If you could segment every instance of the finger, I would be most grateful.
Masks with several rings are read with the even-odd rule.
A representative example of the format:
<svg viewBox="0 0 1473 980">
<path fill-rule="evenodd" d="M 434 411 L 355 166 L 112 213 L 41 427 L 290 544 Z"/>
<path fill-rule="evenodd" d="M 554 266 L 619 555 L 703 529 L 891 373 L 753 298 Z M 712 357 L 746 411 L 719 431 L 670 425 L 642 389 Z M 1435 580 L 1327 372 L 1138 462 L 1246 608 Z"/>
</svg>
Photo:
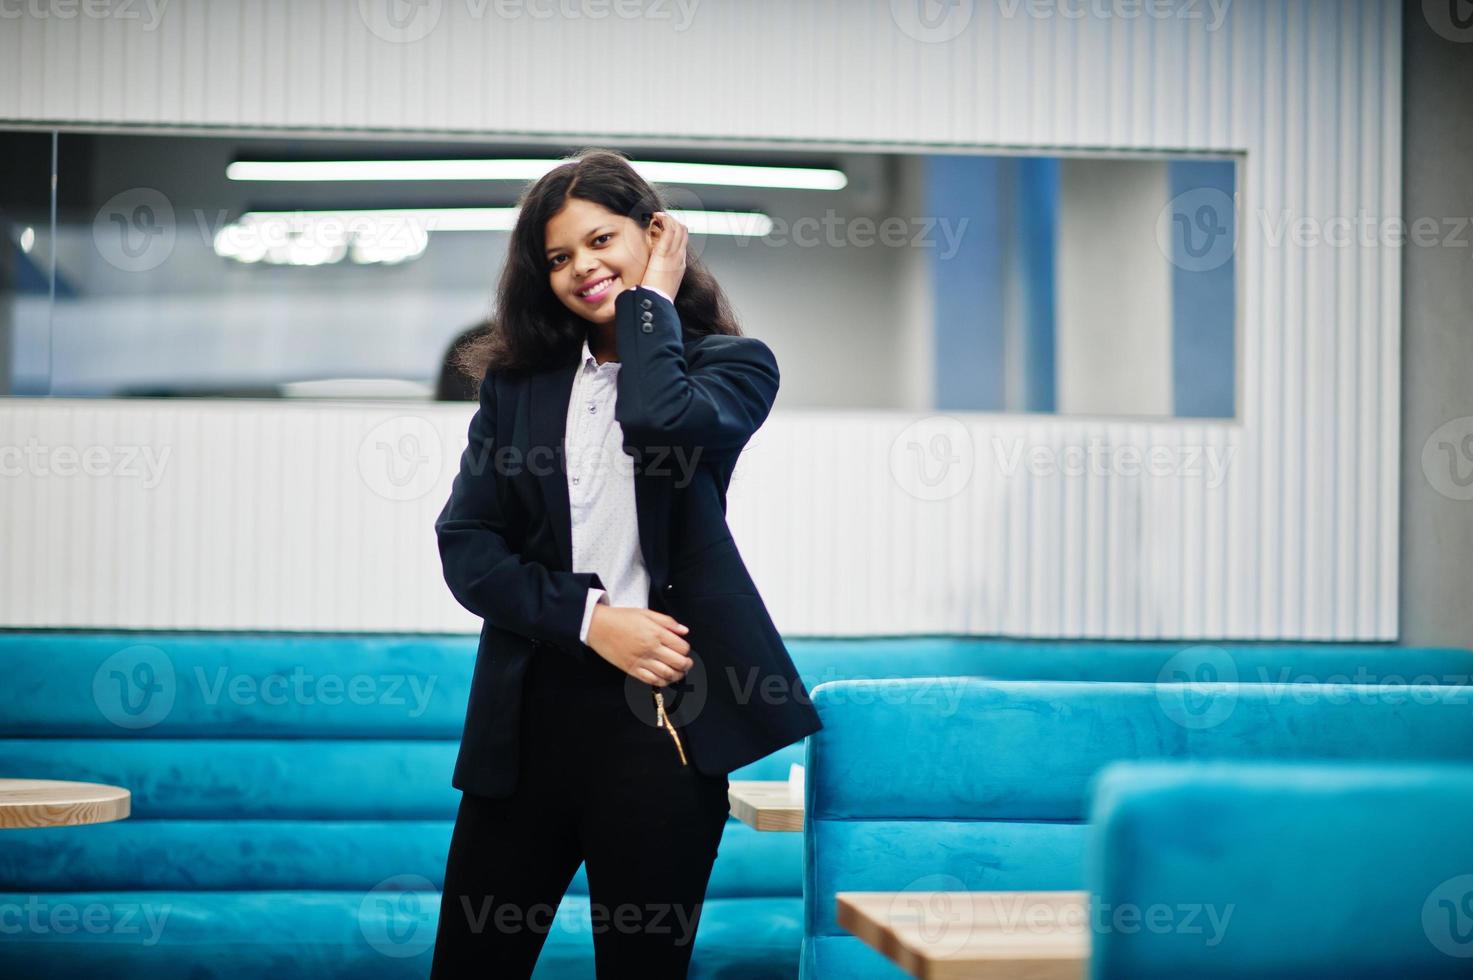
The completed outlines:
<svg viewBox="0 0 1473 980">
<path fill-rule="evenodd" d="M 680 633 L 684 633 L 688 631 L 688 627 L 667 614 L 655 610 L 647 609 L 641 609 L 645 614 L 656 623 L 666 628 Z"/>
<path fill-rule="evenodd" d="M 684 655 L 688 653 L 690 648 L 690 643 L 680 635 L 668 630 L 661 637 L 660 642 L 666 647 L 680 655 Z"/>
<path fill-rule="evenodd" d="M 660 646 L 655 652 L 665 663 L 674 669 L 687 671 L 693 667 L 693 660 L 683 651 L 667 646 Z"/>
<path fill-rule="evenodd" d="M 659 650 L 644 660 L 645 668 L 654 675 L 668 682 L 678 679 L 674 669 L 658 658 L 660 654 Z"/>
<path fill-rule="evenodd" d="M 650 671 L 642 667 L 637 667 L 630 671 L 630 675 L 644 683 L 659 687 L 665 686 L 665 681 L 655 675 Z"/>
</svg>

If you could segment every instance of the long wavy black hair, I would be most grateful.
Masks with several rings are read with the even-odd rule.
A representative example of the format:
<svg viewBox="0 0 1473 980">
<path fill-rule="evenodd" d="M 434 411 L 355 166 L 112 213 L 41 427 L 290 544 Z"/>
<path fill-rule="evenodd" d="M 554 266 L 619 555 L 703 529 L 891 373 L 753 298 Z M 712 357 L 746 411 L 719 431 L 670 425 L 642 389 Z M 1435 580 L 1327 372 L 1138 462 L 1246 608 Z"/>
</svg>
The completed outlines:
<svg viewBox="0 0 1473 980">
<path fill-rule="evenodd" d="M 536 371 L 575 362 L 590 324 L 561 303 L 550 287 L 545 248 L 545 225 L 572 197 L 591 202 L 648 228 L 653 211 L 670 210 L 663 196 L 634 170 L 626 156 L 616 150 L 589 148 L 572 155 L 523 191 L 518 203 L 520 211 L 511 236 L 494 308 L 484 330 L 455 350 L 456 364 L 477 383 L 490 371 Z M 674 300 L 684 338 L 713 334 L 742 335 L 725 293 L 697 255 L 688 252 L 686 270 Z"/>
</svg>

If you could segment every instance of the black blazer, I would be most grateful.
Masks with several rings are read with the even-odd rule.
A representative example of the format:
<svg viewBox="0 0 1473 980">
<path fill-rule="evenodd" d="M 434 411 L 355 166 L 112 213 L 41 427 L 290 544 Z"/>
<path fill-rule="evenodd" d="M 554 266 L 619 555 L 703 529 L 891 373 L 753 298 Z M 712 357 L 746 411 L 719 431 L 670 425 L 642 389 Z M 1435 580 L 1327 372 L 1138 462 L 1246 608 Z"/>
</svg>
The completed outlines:
<svg viewBox="0 0 1473 980">
<path fill-rule="evenodd" d="M 706 775 L 725 774 L 819 730 L 821 722 L 725 524 L 726 492 L 739 453 L 770 411 L 779 386 L 778 366 L 768 346 L 757 338 L 713 335 L 684 339 L 675 306 L 653 290 L 637 286 L 615 297 L 616 334 L 621 367 L 617 377 L 616 415 L 633 472 L 641 551 L 652 584 L 648 605 L 685 623 L 693 666 L 682 681 L 660 689 L 691 764 Z M 564 440 L 566 414 L 577 363 L 534 373 L 487 373 L 449 498 L 435 524 L 444 577 L 457 601 L 484 620 L 453 785 L 476 795 L 506 797 L 516 786 L 522 686 L 530 658 L 575 658 L 616 670 L 578 639 L 589 587 L 605 587 L 596 572 L 573 572 Z M 654 723 L 653 687 L 626 676 L 626 693 L 633 709 Z"/>
</svg>

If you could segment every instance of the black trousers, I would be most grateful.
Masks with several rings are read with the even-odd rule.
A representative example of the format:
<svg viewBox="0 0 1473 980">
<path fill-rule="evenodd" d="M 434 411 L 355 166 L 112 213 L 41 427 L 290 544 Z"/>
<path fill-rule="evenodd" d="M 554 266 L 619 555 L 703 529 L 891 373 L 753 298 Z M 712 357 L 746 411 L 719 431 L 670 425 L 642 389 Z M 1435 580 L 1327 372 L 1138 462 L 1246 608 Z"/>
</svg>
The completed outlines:
<svg viewBox="0 0 1473 980">
<path fill-rule="evenodd" d="M 521 721 L 518 782 L 512 796 L 495 800 L 463 792 L 450 845 L 430 978 L 528 978 L 551 931 L 567 928 L 553 923 L 554 914 L 580 863 L 585 863 L 591 911 L 579 928 L 592 928 L 597 977 L 685 978 L 710 874 L 729 812 L 727 776 L 703 776 L 690 764 L 682 765 L 670 733 L 649 723 L 631 704 L 626 675 L 601 660 L 589 667 L 558 650 L 543 647 L 528 668 Z M 638 685 L 652 704 L 651 687 Z"/>
</svg>

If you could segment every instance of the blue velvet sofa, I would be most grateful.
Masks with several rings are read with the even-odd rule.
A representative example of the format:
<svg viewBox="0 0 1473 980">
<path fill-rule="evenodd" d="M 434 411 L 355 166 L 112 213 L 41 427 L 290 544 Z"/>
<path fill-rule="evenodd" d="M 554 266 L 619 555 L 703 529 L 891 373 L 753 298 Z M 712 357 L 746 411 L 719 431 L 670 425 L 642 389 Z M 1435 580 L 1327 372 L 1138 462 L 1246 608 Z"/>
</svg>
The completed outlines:
<svg viewBox="0 0 1473 980">
<path fill-rule="evenodd" d="M 1473 762 L 1473 688 L 1467 685 L 1219 684 L 994 680 L 968 677 L 834 681 L 811 691 L 825 727 L 806 740 L 805 931 L 801 976 L 809 978 L 900 977 L 897 967 L 837 924 L 834 895 L 839 891 L 1029 890 L 1083 889 L 1090 783 L 1110 762 L 1137 759 L 1337 760 Z"/>
<path fill-rule="evenodd" d="M 0 976 L 223 977 L 424 977 L 438 913 L 438 891 L 458 795 L 449 783 L 475 653 L 475 637 L 240 633 L 0 631 L 0 657 L 7 683 L 0 718 L 0 775 L 92 780 L 125 785 L 133 791 L 133 816 L 121 823 L 0 833 L 0 925 L 21 924 L 0 934 Z M 1346 675 L 1443 677 L 1469 674 L 1473 654 L 1459 649 L 1409 649 L 1387 645 L 1110 643 L 911 638 L 789 641 L 808 690 L 837 679 L 930 676 L 1140 681 L 1235 678 L 1278 681 Z M 733 820 L 723 837 L 697 939 L 692 977 L 793 977 L 798 971 L 803 932 L 803 835 L 757 832 Z M 585 880 L 581 869 L 565 899 L 538 966 L 539 978 L 585 978 L 594 973 Z M 732 774 L 733 779 L 782 779 L 805 752 L 799 743 Z"/>
<path fill-rule="evenodd" d="M 1174 980 L 1179 976 L 1226 980 L 1320 976 L 1449 978 L 1473 976 L 1473 765 L 1281 764 L 1217 763 L 1116 763 L 1100 773 L 1093 794 L 1085 874 L 1099 914 L 1092 916 L 1092 976 L 1097 980 Z"/>
</svg>

